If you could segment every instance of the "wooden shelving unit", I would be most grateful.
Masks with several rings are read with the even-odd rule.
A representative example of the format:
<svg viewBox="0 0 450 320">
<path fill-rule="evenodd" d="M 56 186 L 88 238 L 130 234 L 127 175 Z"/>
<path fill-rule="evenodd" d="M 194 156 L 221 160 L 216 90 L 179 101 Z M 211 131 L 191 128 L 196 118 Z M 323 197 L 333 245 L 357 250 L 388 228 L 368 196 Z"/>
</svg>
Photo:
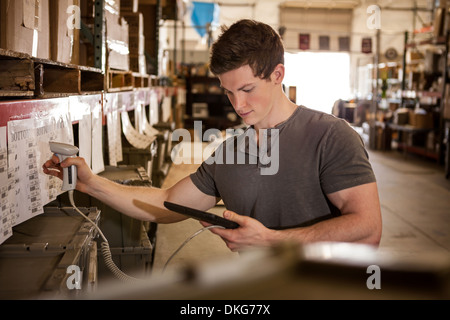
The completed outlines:
<svg viewBox="0 0 450 320">
<path fill-rule="evenodd" d="M 187 128 L 191 128 L 194 121 L 202 121 L 205 129 L 213 128 L 222 130 L 239 125 L 241 121 L 235 113 L 233 108 L 223 90 L 220 86 L 220 82 L 218 78 L 206 76 L 188 76 L 186 79 L 186 107 L 185 124 Z M 207 106 L 206 113 L 204 116 L 195 112 L 195 108 L 196 104 L 201 104 Z"/>
<path fill-rule="evenodd" d="M 114 118 L 117 129 L 112 145 L 121 143 L 124 134 L 121 116 L 129 112 L 130 120 L 134 120 L 133 115 L 138 111 L 147 115 L 147 120 L 161 124 L 162 114 L 161 110 L 164 99 L 177 97 L 177 89 L 163 85 L 156 76 L 128 71 L 121 71 L 110 69 L 106 66 L 106 46 L 104 9 L 105 0 L 95 1 L 95 27 L 92 31 L 91 39 L 95 49 L 94 55 L 95 67 L 60 63 L 52 60 L 36 58 L 29 55 L 0 48 L 0 126 L 3 134 L 6 126 L 7 147 L 12 146 L 15 132 L 9 137 L 9 126 L 25 123 L 32 133 L 30 137 L 36 141 L 26 141 L 28 149 L 39 152 L 25 154 L 26 158 L 34 161 L 32 165 L 28 164 L 19 170 L 8 163 L 9 154 L 14 154 L 16 158 L 21 158 L 21 150 L 16 153 L 10 153 L 2 142 L 2 174 L 12 168 L 21 174 L 20 179 L 8 171 L 8 188 L 18 181 L 17 187 L 25 183 L 21 178 L 32 179 L 34 184 L 26 190 L 22 188 L 22 193 L 32 198 L 42 190 L 47 190 L 47 187 L 36 188 L 43 181 L 41 167 L 46 156 L 44 145 L 48 145 L 49 135 L 38 136 L 37 132 L 47 125 L 52 137 L 67 137 L 68 132 L 73 133 L 73 143 L 85 151 L 90 148 L 90 155 L 104 155 L 96 164 L 96 174 L 103 171 L 97 167 L 108 167 L 108 149 L 114 148 L 108 143 L 109 119 Z M 165 133 L 171 130 L 166 129 L 162 138 L 159 133 L 147 138 L 153 141 L 151 147 L 157 149 L 157 155 L 153 154 L 153 150 L 133 148 L 143 154 L 147 152 L 158 159 L 153 162 L 158 181 L 151 181 L 156 188 L 161 186 L 163 177 L 160 171 L 168 172 L 167 156 L 170 152 L 170 135 Z M 5 237 L 11 236 L 11 229 L 19 225 L 23 222 L 11 218 L 7 222 L 5 216 L 10 217 L 14 215 L 13 209 L 19 202 L 14 198 L 7 209 L 3 200 L 1 213 L 5 212 L 0 228 Z M 66 193 L 60 194 L 55 192 L 41 200 L 29 200 L 39 208 L 32 213 L 38 215 L 42 208 L 46 209 L 60 204 Z M 150 223 L 147 229 L 142 229 L 154 243 L 156 235 L 156 226 Z M 61 118 L 64 125 L 64 134 L 54 132 Z M 117 166 L 134 164 L 117 161 Z M 33 219 L 31 215 L 22 218 L 26 221 Z M 97 261 L 97 251 L 90 260 Z M 61 278 L 66 275 L 66 271 L 63 267 Z M 2 193 L 5 186 L 2 175 Z M 151 244 L 146 251 L 151 254 Z M 59 194 L 56 201 L 50 200 Z M 42 128 L 35 125 L 42 122 Z M 35 157 L 42 152 L 42 158 Z M 15 120 L 27 120 L 23 122 L 15 122 Z M 126 148 L 120 148 L 124 154 Z M 11 188 L 12 192 L 16 193 L 16 189 Z M 16 211 L 28 212 L 24 209 Z M 150 114 L 155 115 L 151 120 Z"/>
<path fill-rule="evenodd" d="M 374 92 L 373 99 L 376 106 L 376 120 L 383 123 L 376 132 L 374 141 L 379 140 L 384 140 L 383 150 L 391 149 L 391 141 L 395 143 L 393 145 L 405 154 L 412 153 L 431 159 L 441 164 L 448 163 L 448 145 L 445 138 L 445 122 L 444 113 L 446 101 L 446 91 L 450 83 L 448 74 L 449 34 L 448 24 L 449 18 L 447 3 L 445 7 L 433 7 L 434 19 L 433 26 L 405 32 L 404 37 L 403 62 L 391 62 L 391 68 L 398 68 L 398 72 L 394 77 L 390 77 L 389 66 L 382 68 L 379 63 L 376 68 L 377 72 L 372 82 L 372 88 Z M 408 120 L 403 117 L 408 111 Z M 402 117 L 397 116 L 401 112 Z M 395 97 L 391 98 L 390 93 Z M 383 74 L 387 69 L 387 74 Z"/>
</svg>

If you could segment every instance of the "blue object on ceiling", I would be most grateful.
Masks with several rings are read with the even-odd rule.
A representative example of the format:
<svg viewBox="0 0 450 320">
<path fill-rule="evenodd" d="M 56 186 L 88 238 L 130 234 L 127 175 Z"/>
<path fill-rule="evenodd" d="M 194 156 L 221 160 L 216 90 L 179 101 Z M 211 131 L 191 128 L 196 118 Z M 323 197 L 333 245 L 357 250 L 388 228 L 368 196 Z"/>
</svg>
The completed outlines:
<svg viewBox="0 0 450 320">
<path fill-rule="evenodd" d="M 218 24 L 219 12 L 219 5 L 214 3 L 209 3 L 193 1 L 192 3 L 193 7 L 192 11 L 191 20 L 197 33 L 203 38 L 207 32 L 207 25 L 210 24 L 214 24 L 214 23 Z"/>
</svg>

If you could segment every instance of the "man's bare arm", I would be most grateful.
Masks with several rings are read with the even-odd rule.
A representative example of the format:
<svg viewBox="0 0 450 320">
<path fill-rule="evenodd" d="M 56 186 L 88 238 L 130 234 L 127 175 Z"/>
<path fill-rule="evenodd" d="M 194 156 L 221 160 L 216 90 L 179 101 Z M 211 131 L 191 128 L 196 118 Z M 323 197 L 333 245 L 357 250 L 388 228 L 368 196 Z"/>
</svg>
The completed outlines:
<svg viewBox="0 0 450 320">
<path fill-rule="evenodd" d="M 338 217 L 320 222 L 308 227 L 295 228 L 283 230 L 275 230 L 266 228 L 258 221 L 252 218 L 240 215 L 231 211 L 225 211 L 224 216 L 228 219 L 238 223 L 241 227 L 237 229 L 212 229 L 211 232 L 221 236 L 229 248 L 233 251 L 238 251 L 250 246 L 271 246 L 281 242 L 290 241 L 300 243 L 307 243 L 323 241 L 348 242 L 363 243 L 377 246 L 380 242 L 382 226 L 380 208 L 377 187 L 376 183 L 371 183 L 344 190 L 328 195 L 331 202 L 341 211 L 342 215 Z"/>
<path fill-rule="evenodd" d="M 83 158 L 68 158 L 60 166 L 58 158 L 55 156 L 44 164 L 43 169 L 45 173 L 62 178 L 62 172 L 61 167 L 66 167 L 72 165 L 76 165 L 78 169 L 78 175 L 77 190 L 84 193 L 88 194 L 109 206 L 129 216 L 140 220 L 161 223 L 170 223 L 180 221 L 187 218 L 166 209 L 163 205 L 164 201 L 170 201 L 202 210 L 208 210 L 216 204 L 216 198 L 202 193 L 193 183 L 189 176 L 183 179 L 170 188 L 164 189 L 149 187 L 128 186 L 116 183 L 112 181 L 94 174 L 86 164 Z"/>
<path fill-rule="evenodd" d="M 342 215 L 336 218 L 323 221 L 309 227 L 280 231 L 280 237 L 287 239 L 292 238 L 296 238 L 302 242 L 328 241 L 357 242 L 378 245 L 381 238 L 382 227 L 381 212 L 379 201 L 378 192 L 376 183 L 370 183 L 336 192 L 328 195 L 331 202 L 341 211 Z"/>
</svg>

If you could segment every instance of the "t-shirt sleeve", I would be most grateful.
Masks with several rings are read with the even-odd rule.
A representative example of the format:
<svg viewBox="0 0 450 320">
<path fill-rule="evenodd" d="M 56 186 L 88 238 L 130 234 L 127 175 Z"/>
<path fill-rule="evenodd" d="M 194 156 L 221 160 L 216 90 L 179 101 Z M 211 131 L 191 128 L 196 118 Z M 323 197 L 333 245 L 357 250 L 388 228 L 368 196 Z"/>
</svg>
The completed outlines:
<svg viewBox="0 0 450 320">
<path fill-rule="evenodd" d="M 214 178 L 214 173 L 216 169 L 216 163 L 212 161 L 208 161 L 203 162 L 196 172 L 190 175 L 190 177 L 195 186 L 202 192 L 208 195 L 216 197 L 221 197 L 217 189 Z"/>
<path fill-rule="evenodd" d="M 325 137 L 321 151 L 320 172 L 320 178 L 323 191 L 327 194 L 368 183 L 377 181 L 369 161 L 369 157 L 361 137 L 347 122 L 341 120 L 334 123 L 330 128 Z"/>
</svg>

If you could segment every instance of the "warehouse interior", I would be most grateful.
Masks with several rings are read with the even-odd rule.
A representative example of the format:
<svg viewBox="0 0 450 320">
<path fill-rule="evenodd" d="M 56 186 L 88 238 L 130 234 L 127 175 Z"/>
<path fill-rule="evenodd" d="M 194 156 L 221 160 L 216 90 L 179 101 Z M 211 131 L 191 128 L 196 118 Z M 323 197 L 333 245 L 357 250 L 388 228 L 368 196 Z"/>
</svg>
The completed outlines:
<svg viewBox="0 0 450 320">
<path fill-rule="evenodd" d="M 42 0 L 22 1 L 0 0 L 0 271 L 0 300 L 68 299 L 225 300 L 400 299 L 450 299 L 450 87 L 449 72 L 450 0 L 245 0 Z M 192 218 L 168 225 L 137 220 L 76 189 L 74 193 L 75 210 L 63 181 L 43 173 L 42 166 L 54 154 L 83 157 L 95 174 L 123 185 L 167 189 L 197 170 L 230 130 L 244 129 L 246 125 L 235 111 L 219 81 L 208 69 L 211 46 L 221 34 L 221 26 L 228 26 L 241 19 L 254 19 L 270 25 L 281 36 L 285 51 L 284 92 L 293 103 L 344 119 L 362 138 L 377 181 L 382 217 L 382 236 L 378 247 L 342 242 L 288 243 L 236 253 L 228 249 L 224 241 Z M 104 256 L 101 234 L 108 239 L 113 263 L 131 282 L 112 272 Z M 51 140 L 76 147 L 76 151 L 52 148 Z M 208 212 L 222 216 L 226 207 L 220 202 Z"/>
</svg>

